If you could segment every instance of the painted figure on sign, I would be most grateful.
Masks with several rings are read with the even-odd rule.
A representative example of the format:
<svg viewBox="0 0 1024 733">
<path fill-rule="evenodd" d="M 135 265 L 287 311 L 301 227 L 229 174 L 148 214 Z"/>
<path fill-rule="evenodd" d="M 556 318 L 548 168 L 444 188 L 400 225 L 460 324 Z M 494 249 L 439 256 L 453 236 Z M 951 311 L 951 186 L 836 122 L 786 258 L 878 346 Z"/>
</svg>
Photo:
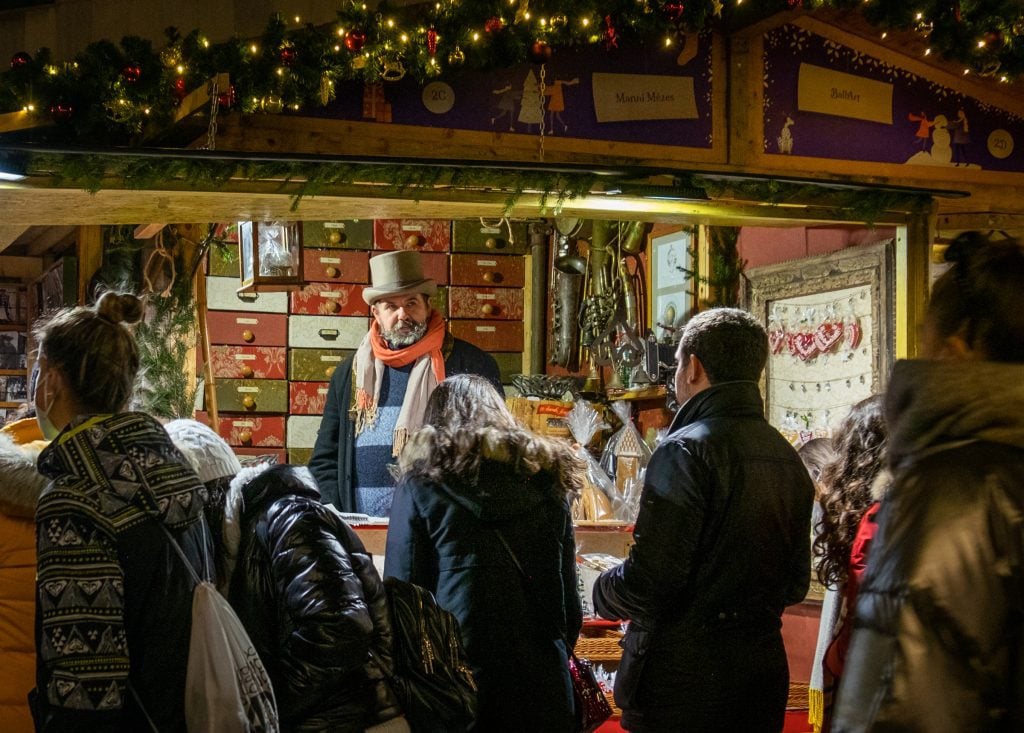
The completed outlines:
<svg viewBox="0 0 1024 733">
<path fill-rule="evenodd" d="M 555 80 L 546 86 L 544 94 L 548 98 L 547 105 L 547 110 L 549 118 L 548 132 L 554 133 L 554 123 L 556 119 L 561 124 L 563 133 L 568 130 L 568 126 L 563 119 L 562 114 L 566 109 L 564 87 L 577 85 L 579 82 L 579 77 L 568 80 Z"/>
<path fill-rule="evenodd" d="M 952 132 L 952 161 L 955 166 L 967 165 L 966 154 L 966 146 L 970 142 L 969 125 L 963 108 L 961 106 L 958 110 L 957 117 L 949 124 L 949 128 Z"/>
<path fill-rule="evenodd" d="M 791 154 L 793 147 L 793 139 L 792 134 L 789 128 L 795 124 L 793 119 L 787 114 L 785 121 L 777 141 L 779 153 L 784 154 Z"/>
<path fill-rule="evenodd" d="M 929 120 L 924 112 L 919 115 L 911 113 L 907 117 L 909 121 L 919 123 L 915 136 L 917 143 L 922 151 L 927 151 L 929 142 L 931 137 L 931 128 L 936 125 L 934 120 Z"/>
</svg>

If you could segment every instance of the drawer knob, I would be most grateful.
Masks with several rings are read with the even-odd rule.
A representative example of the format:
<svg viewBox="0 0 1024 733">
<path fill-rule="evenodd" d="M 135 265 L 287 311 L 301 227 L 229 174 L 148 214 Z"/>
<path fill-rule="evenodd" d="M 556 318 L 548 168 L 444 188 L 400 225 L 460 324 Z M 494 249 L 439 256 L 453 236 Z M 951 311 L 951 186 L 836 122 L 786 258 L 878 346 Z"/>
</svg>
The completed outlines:
<svg viewBox="0 0 1024 733">
<path fill-rule="evenodd" d="M 411 234 L 405 238 L 404 243 L 407 248 L 411 249 L 421 247 L 426 244 L 426 239 L 420 234 Z"/>
<path fill-rule="evenodd" d="M 481 308 L 481 312 L 485 315 L 493 315 L 497 312 L 497 308 L 491 304 L 486 304 Z"/>
<path fill-rule="evenodd" d="M 242 400 L 243 407 L 248 410 L 254 409 L 256 405 L 255 398 L 251 395 L 246 395 Z"/>
<path fill-rule="evenodd" d="M 247 365 L 243 365 L 241 368 L 241 374 L 243 378 L 249 378 L 253 376 L 254 372 L 251 366 Z"/>
<path fill-rule="evenodd" d="M 325 374 L 328 378 L 331 378 L 335 372 L 336 368 L 337 367 L 332 365 L 328 367 L 324 370 Z"/>
<path fill-rule="evenodd" d="M 327 237 L 327 241 L 332 244 L 340 244 L 345 242 L 346 238 L 345 234 L 337 230 L 333 230 L 328 233 Z"/>
<path fill-rule="evenodd" d="M 336 278 L 340 276 L 340 270 L 336 267 L 330 266 L 327 267 L 325 272 L 328 278 Z"/>
<path fill-rule="evenodd" d="M 255 340 L 255 335 L 253 331 L 247 329 L 242 332 L 242 338 L 245 342 L 250 343 Z"/>
<path fill-rule="evenodd" d="M 493 237 L 489 237 L 485 240 L 484 244 L 487 249 L 497 249 L 499 246 L 499 241 Z"/>
<path fill-rule="evenodd" d="M 501 273 L 488 271 L 483 274 L 483 280 L 488 283 L 496 284 L 501 282 L 503 278 Z"/>
<path fill-rule="evenodd" d="M 327 312 L 333 314 L 337 313 L 340 309 L 338 302 L 334 300 L 328 300 L 325 305 Z"/>
<path fill-rule="evenodd" d="M 246 429 L 239 433 L 239 439 L 242 444 L 247 446 L 252 444 L 252 434 L 251 430 Z"/>
</svg>

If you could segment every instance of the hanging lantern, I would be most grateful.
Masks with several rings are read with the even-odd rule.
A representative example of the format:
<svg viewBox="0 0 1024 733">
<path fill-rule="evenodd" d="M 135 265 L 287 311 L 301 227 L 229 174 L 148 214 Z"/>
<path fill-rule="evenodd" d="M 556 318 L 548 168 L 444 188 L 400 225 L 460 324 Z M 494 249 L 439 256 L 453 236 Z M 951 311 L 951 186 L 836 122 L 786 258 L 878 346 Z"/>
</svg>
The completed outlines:
<svg viewBox="0 0 1024 733">
<path fill-rule="evenodd" d="M 352 53 L 358 53 L 363 49 L 367 37 L 365 32 L 359 29 L 355 29 L 346 33 L 344 40 L 345 48 Z"/>
<path fill-rule="evenodd" d="M 302 228 L 300 222 L 266 221 L 240 221 L 238 225 L 239 254 L 241 283 L 238 292 L 276 291 L 298 289 L 302 287 Z"/>
<path fill-rule="evenodd" d="M 140 80 L 142 73 L 141 65 L 135 62 L 131 62 L 122 68 L 121 75 L 125 82 L 129 84 L 134 84 Z"/>
<path fill-rule="evenodd" d="M 31 56 L 25 51 L 15 53 L 11 58 L 10 67 L 15 70 L 26 69 L 31 64 L 32 60 Z"/>
</svg>

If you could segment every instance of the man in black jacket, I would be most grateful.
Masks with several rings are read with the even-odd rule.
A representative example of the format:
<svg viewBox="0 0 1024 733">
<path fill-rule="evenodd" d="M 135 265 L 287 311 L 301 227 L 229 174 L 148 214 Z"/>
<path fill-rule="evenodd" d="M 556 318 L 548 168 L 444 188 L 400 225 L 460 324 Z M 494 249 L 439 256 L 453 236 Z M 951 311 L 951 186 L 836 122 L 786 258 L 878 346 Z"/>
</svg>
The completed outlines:
<svg viewBox="0 0 1024 733">
<path fill-rule="evenodd" d="M 394 251 L 370 258 L 371 285 L 363 290 L 363 299 L 371 306 L 372 326 L 353 356 L 341 364 L 331 379 L 323 416 L 309 467 L 319 485 L 324 503 L 332 503 L 343 511 L 388 516 L 394 484 L 389 468 L 411 434 L 421 425 L 426 403 L 434 388 L 447 376 L 470 372 L 488 378 L 502 394 L 499 371 L 494 358 L 475 346 L 450 336 L 441 315 L 432 309 L 428 300 L 436 291 L 435 281 L 424 277 L 419 253 L 414 251 Z"/>
<path fill-rule="evenodd" d="M 810 580 L 809 526 L 814 486 L 795 451 L 765 419 L 757 381 L 767 361 L 768 343 L 764 328 L 746 311 L 722 308 L 700 313 L 688 322 L 678 347 L 675 389 L 682 404 L 665 439 L 649 462 L 630 555 L 621 566 L 601 574 L 594 588 L 594 606 L 605 619 L 630 619 L 615 685 L 616 702 L 623 710 L 623 727 L 635 731 L 781 731 L 788 690 L 788 668 L 781 633 L 781 612 L 804 597 Z"/>
</svg>

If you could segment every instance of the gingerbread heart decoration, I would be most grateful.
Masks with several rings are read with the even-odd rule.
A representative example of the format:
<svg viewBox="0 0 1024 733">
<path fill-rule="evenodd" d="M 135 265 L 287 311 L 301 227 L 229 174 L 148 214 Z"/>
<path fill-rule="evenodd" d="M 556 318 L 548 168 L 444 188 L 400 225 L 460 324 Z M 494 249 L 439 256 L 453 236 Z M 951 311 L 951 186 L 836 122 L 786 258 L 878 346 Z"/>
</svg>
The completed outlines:
<svg viewBox="0 0 1024 733">
<path fill-rule="evenodd" d="M 795 351 L 795 355 L 802 361 L 806 361 L 816 355 L 818 351 L 814 332 L 801 332 L 793 335 L 791 349 Z"/>
<path fill-rule="evenodd" d="M 826 353 L 842 339 L 844 331 L 843 324 L 835 321 L 826 321 L 819 325 L 814 333 L 815 344 L 818 350 L 822 353 Z"/>
<path fill-rule="evenodd" d="M 772 354 L 779 354 L 787 340 L 787 335 L 784 330 L 780 329 L 770 330 L 768 336 L 770 349 Z"/>
<path fill-rule="evenodd" d="M 862 331 L 859 322 L 853 321 L 846 324 L 844 330 L 844 334 L 847 348 L 851 350 L 856 349 L 860 342 L 862 337 Z"/>
</svg>

